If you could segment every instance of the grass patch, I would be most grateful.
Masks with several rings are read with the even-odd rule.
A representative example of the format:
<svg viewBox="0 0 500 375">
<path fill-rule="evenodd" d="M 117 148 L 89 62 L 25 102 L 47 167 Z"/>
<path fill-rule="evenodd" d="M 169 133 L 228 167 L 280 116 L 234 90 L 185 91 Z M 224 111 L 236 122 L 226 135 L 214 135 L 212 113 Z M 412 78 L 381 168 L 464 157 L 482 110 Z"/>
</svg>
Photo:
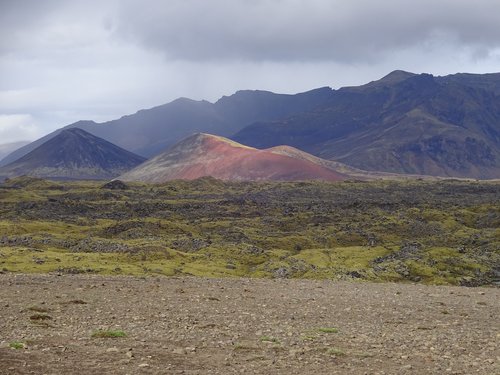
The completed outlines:
<svg viewBox="0 0 500 375">
<path fill-rule="evenodd" d="M 280 344 L 280 342 L 277 338 L 270 336 L 264 336 L 260 337 L 260 339 L 261 342 L 266 342 Z"/>
<path fill-rule="evenodd" d="M 91 336 L 93 338 L 120 338 L 127 337 L 127 335 L 124 331 L 120 330 L 99 330 L 94 332 L 93 332 Z"/>
<path fill-rule="evenodd" d="M 300 338 L 304 341 L 314 341 L 316 338 L 316 336 L 310 334 L 308 335 L 303 336 Z"/>
<path fill-rule="evenodd" d="M 321 333 L 337 333 L 339 332 L 337 328 L 331 327 L 322 327 L 317 329 L 317 331 Z"/>
<path fill-rule="evenodd" d="M 328 355 L 343 356 L 347 354 L 341 349 L 337 348 L 327 348 L 326 352 Z"/>
<path fill-rule="evenodd" d="M 13 349 L 24 349 L 26 347 L 25 343 L 18 341 L 14 341 L 10 343 L 9 342 L 9 347 Z"/>
</svg>

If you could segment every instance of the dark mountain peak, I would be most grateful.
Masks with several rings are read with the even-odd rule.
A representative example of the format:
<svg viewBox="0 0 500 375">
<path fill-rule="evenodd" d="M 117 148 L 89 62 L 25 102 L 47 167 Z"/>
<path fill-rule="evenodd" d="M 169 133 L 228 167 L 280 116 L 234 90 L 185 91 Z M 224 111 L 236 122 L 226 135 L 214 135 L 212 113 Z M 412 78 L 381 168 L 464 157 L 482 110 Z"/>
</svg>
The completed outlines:
<svg viewBox="0 0 500 375">
<path fill-rule="evenodd" d="M 416 75 L 417 74 L 409 72 L 402 70 L 394 70 L 376 82 L 390 84 L 398 83 Z"/>
<path fill-rule="evenodd" d="M 7 176 L 29 175 L 39 177 L 58 178 L 105 179 L 114 177 L 142 163 L 145 159 L 98 137 L 80 128 L 69 128 L 61 130 L 59 134 L 44 143 L 19 159 L 0 169 L 0 175 Z"/>
<path fill-rule="evenodd" d="M 280 95 L 281 94 L 276 94 L 272 92 L 263 90 L 237 90 L 234 94 L 226 96 L 227 95 L 223 96 L 218 100 L 215 103 L 216 106 L 222 106 L 236 102 L 240 102 L 250 100 L 255 101 L 253 100 L 265 99 L 274 96 Z"/>
<path fill-rule="evenodd" d="M 105 145 L 109 147 L 118 147 L 80 128 L 76 127 L 62 129 L 60 133 L 54 138 L 51 140 L 54 140 L 53 145 L 58 147 L 60 151 L 73 151 L 65 149 L 71 145 L 83 146 L 81 145 L 91 146 L 92 144 Z"/>
<path fill-rule="evenodd" d="M 80 120 L 70 125 L 72 127 L 76 127 L 78 128 L 82 126 L 93 125 L 94 125 L 97 123 L 91 120 Z"/>
<path fill-rule="evenodd" d="M 76 127 L 72 128 L 63 129 L 60 134 L 63 137 L 95 137 L 90 133 L 80 128 Z"/>
<path fill-rule="evenodd" d="M 205 100 L 196 100 L 184 97 L 179 97 L 181 98 L 178 98 L 169 103 L 171 105 L 182 105 L 205 104 L 209 104 L 211 103 Z"/>
<path fill-rule="evenodd" d="M 76 122 L 66 126 L 60 129 L 56 130 L 57 134 L 61 131 L 66 130 L 64 129 L 78 128 L 82 129 L 87 127 L 91 127 L 97 125 L 97 123 L 91 120 L 80 120 Z"/>
<path fill-rule="evenodd" d="M 422 73 L 423 74 L 414 75 L 406 79 L 399 82 L 394 85 L 397 89 L 405 91 L 406 90 L 412 90 L 419 93 L 420 96 L 424 96 L 437 91 L 441 85 L 440 85 L 438 80 L 436 80 L 434 76 L 430 74 Z"/>
<path fill-rule="evenodd" d="M 232 95 L 229 96 L 243 96 L 264 95 L 276 95 L 276 94 L 270 91 L 266 90 L 252 90 L 249 89 L 245 90 L 239 90 L 237 91 Z"/>
<path fill-rule="evenodd" d="M 352 92 L 363 92 L 381 88 L 389 86 L 393 86 L 405 81 L 418 75 L 417 74 L 400 70 L 395 70 L 378 80 L 369 82 L 369 83 L 359 86 L 354 86 L 344 87 L 339 90 L 345 91 Z"/>
</svg>

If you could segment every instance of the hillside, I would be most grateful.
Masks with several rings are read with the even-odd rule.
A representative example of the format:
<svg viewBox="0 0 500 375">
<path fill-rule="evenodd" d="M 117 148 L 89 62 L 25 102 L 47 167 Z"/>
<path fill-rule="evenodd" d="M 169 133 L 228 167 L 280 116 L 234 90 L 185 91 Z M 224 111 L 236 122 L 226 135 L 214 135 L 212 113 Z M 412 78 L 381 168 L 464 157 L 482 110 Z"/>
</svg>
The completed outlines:
<svg viewBox="0 0 500 375">
<path fill-rule="evenodd" d="M 498 92 L 500 74 L 482 75 L 463 75 L 436 77 L 426 74 L 417 75 L 405 72 L 396 71 L 380 80 L 358 87 L 348 87 L 335 91 L 329 102 L 313 110 L 276 121 L 255 123 L 238 132 L 232 139 L 254 147 L 265 148 L 286 144 L 308 152 L 325 159 L 335 160 L 362 169 L 389 172 L 477 178 L 500 178 L 500 100 Z"/>
<path fill-rule="evenodd" d="M 156 156 L 132 170 L 119 177 L 121 180 L 157 183 L 178 179 L 191 180 L 208 176 L 224 180 L 247 181 L 265 180 L 272 181 L 316 180 L 337 181 L 346 178 L 341 174 L 304 158 L 299 158 L 266 150 L 259 150 L 242 145 L 222 137 L 207 134 L 199 133 L 185 139 L 163 153 Z"/>
<path fill-rule="evenodd" d="M 58 135 L 52 138 L 16 161 L 0 168 L 0 177 L 12 177 L 24 175 L 39 177 L 62 179 L 107 179 L 112 178 L 142 163 L 146 159 L 118 147 L 83 130 L 76 128 L 62 130 Z"/>
</svg>

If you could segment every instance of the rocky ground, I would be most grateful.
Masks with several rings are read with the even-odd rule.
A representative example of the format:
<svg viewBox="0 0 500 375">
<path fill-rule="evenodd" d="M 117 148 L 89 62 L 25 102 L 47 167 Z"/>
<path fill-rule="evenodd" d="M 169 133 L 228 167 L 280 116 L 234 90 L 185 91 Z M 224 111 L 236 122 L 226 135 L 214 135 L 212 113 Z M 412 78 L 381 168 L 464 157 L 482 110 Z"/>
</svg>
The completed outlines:
<svg viewBox="0 0 500 375">
<path fill-rule="evenodd" d="M 109 277 L 80 275 L 29 275 L 8 273 L 0 275 L 0 374 L 343 374 L 499 374 L 500 342 L 500 289 L 433 286 L 406 284 L 289 280 Z M 126 337 L 108 338 L 92 337 L 97 331 L 125 333 Z"/>
</svg>

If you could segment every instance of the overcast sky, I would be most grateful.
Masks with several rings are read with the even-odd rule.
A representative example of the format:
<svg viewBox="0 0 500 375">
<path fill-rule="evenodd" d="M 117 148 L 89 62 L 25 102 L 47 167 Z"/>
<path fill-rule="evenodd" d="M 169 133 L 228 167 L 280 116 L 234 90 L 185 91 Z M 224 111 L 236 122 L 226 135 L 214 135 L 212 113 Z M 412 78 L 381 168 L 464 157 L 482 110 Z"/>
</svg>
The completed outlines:
<svg viewBox="0 0 500 375">
<path fill-rule="evenodd" d="M 284 93 L 294 93 L 324 86 L 338 87 L 361 84 L 377 79 L 396 69 L 442 75 L 459 72 L 483 73 L 500 71 L 500 0 L 169 0 L 0 0 L 0 144 L 20 140 L 33 140 L 55 129 L 81 119 L 104 121 L 168 102 L 180 96 L 212 101 L 241 89 L 261 89 Z"/>
</svg>

